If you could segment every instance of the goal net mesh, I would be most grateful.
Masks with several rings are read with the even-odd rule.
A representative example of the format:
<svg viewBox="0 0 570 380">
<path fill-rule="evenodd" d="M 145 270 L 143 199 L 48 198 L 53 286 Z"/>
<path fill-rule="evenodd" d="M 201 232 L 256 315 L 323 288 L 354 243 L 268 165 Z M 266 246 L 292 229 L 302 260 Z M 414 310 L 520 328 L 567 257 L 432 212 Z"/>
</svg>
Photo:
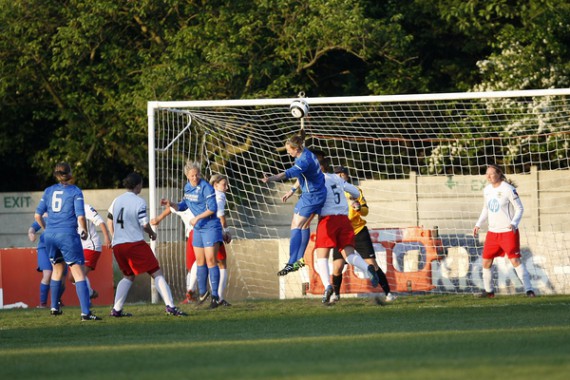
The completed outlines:
<svg viewBox="0 0 570 380">
<path fill-rule="evenodd" d="M 283 277 L 276 276 L 288 258 L 288 241 L 295 196 L 283 205 L 281 198 L 293 182 L 265 184 L 259 180 L 265 175 L 281 173 L 294 163 L 284 148 L 285 140 L 304 129 L 308 149 L 324 151 L 332 166 L 341 165 L 348 169 L 351 182 L 361 188 L 370 208 L 367 220 L 380 266 L 384 271 L 394 292 L 470 293 L 482 290 L 481 257 L 486 225 L 477 239 L 472 236 L 473 227 L 482 209 L 486 164 L 495 163 L 503 167 L 507 177 L 516 183 L 525 209 L 520 227 L 522 255 L 538 294 L 568 293 L 570 289 L 570 235 L 566 227 L 570 221 L 570 92 L 552 92 L 477 93 L 442 96 L 400 96 L 305 99 L 311 107 L 306 118 L 293 118 L 288 107 L 294 99 L 214 102 L 149 102 L 149 161 L 151 165 L 151 216 L 160 213 L 159 198 L 181 201 L 186 180 L 183 168 L 187 160 L 200 162 L 205 180 L 217 172 L 229 178 L 226 213 L 234 241 L 227 246 L 229 279 L 227 300 L 322 296 L 322 287 L 314 269 L 311 249 L 306 254 L 307 268 Z M 172 215 L 161 223 L 155 249 L 175 297 L 182 298 L 186 290 L 185 244 L 184 227 L 180 219 Z M 495 261 L 494 280 L 497 293 L 522 293 L 522 285 L 508 261 L 500 258 Z M 348 296 L 381 292 L 380 288 L 370 288 L 364 274 L 352 268 L 345 268 L 342 292 Z M 316 220 L 310 229 L 315 232 Z"/>
</svg>

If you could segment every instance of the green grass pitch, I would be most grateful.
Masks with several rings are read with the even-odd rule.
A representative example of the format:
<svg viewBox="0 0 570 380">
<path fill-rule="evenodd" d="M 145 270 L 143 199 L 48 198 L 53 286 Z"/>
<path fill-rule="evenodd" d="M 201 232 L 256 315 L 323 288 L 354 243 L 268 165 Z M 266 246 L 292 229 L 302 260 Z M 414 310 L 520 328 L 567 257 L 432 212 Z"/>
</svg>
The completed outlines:
<svg viewBox="0 0 570 380">
<path fill-rule="evenodd" d="M 343 299 L 335 306 L 322 306 L 319 299 L 241 302 L 229 307 L 210 310 L 205 307 L 182 306 L 190 315 L 184 318 L 166 316 L 162 305 L 127 305 L 124 310 L 135 314 L 132 318 L 108 318 L 109 308 L 97 307 L 93 311 L 105 320 L 81 322 L 78 308 L 66 307 L 62 316 L 52 317 L 46 309 L 0 310 L 0 379 L 324 379 L 486 379 L 568 379 L 570 372 L 570 296 L 543 296 L 532 299 L 521 296 L 499 296 L 494 299 L 480 299 L 464 295 L 403 295 L 395 302 L 383 306 L 364 298 Z"/>
</svg>

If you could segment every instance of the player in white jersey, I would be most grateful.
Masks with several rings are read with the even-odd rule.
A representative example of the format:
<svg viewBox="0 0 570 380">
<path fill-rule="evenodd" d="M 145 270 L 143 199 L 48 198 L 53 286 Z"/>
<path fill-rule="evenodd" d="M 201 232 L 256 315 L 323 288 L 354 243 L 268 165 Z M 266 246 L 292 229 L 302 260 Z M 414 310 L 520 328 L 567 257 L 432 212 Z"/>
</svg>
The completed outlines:
<svg viewBox="0 0 570 380">
<path fill-rule="evenodd" d="M 373 287 L 377 287 L 380 282 L 373 265 L 368 265 L 354 249 L 354 231 L 348 216 L 348 203 L 344 194 L 346 192 L 357 198 L 360 194 L 359 189 L 345 181 L 337 175 L 328 173 L 329 165 L 327 158 L 320 159 L 321 169 L 325 175 L 326 199 L 320 213 L 316 233 L 315 246 L 317 254 L 317 260 L 316 269 L 325 288 L 322 302 L 328 304 L 333 293 L 333 288 L 330 283 L 329 256 L 331 248 L 336 248 L 340 251 L 346 262 L 369 274 Z"/>
<path fill-rule="evenodd" d="M 363 216 L 367 216 L 369 212 L 369 208 L 363 194 L 362 190 L 357 187 L 360 193 L 359 198 L 353 198 L 351 194 L 344 193 L 350 206 L 349 209 L 348 217 L 353 227 L 355 234 L 355 248 L 358 253 L 369 265 L 373 265 L 380 280 L 380 284 L 385 294 L 384 300 L 390 302 L 397 298 L 391 291 L 386 275 L 377 262 L 376 255 L 371 237 L 368 229 L 366 225 L 367 223 Z M 332 278 L 334 293 L 332 301 L 336 302 L 340 300 L 340 290 L 343 277 L 342 273 L 345 265 L 345 262 L 340 253 L 336 248 L 333 252 L 333 271 Z M 334 168 L 334 173 L 348 183 L 350 179 L 348 169 L 342 166 L 338 166 Z"/>
<path fill-rule="evenodd" d="M 174 306 L 170 288 L 166 282 L 159 264 L 150 247 L 144 239 L 143 231 L 149 235 L 150 239 L 155 240 L 157 236 L 148 222 L 146 202 L 139 195 L 143 185 L 142 177 L 136 173 L 131 173 L 124 179 L 123 184 L 128 191 L 113 200 L 108 212 L 108 223 L 109 229 L 113 235 L 112 242 L 114 257 L 123 274 L 123 279 L 117 284 L 114 305 L 110 315 L 114 317 L 122 317 L 133 316 L 129 313 L 123 312 L 123 307 L 129 291 L 136 275 L 147 272 L 155 281 L 155 285 L 165 304 L 167 315 L 183 316 L 187 315 Z"/>
<path fill-rule="evenodd" d="M 180 217 L 183 222 L 185 227 L 186 247 L 186 265 L 187 269 L 186 284 L 186 288 L 187 290 L 185 299 L 180 304 L 188 304 L 196 301 L 197 283 L 197 273 L 196 258 L 192 243 L 193 237 L 193 226 L 190 221 L 196 216 L 188 209 L 181 211 L 177 211 L 167 203 L 165 203 L 163 212 L 155 218 L 151 219 L 150 224 L 153 226 L 158 226 L 164 218 L 171 214 L 174 214 Z"/>
<path fill-rule="evenodd" d="M 96 228 L 99 227 L 104 237 L 104 244 L 107 249 L 111 246 L 110 234 L 107 227 L 103 219 L 95 209 L 90 204 L 84 203 L 85 215 L 87 226 L 87 239 L 82 241 L 83 250 L 85 258 L 85 263 L 84 267 L 85 271 L 85 277 L 89 290 L 89 294 L 91 299 L 98 297 L 98 293 L 92 288 L 88 277 L 88 273 L 96 269 L 97 263 L 101 255 L 103 245 L 102 244 Z"/>
<path fill-rule="evenodd" d="M 517 275 L 522 282 L 527 296 L 535 297 L 528 272 L 524 264 L 520 259 L 520 241 L 519 226 L 524 210 L 522 203 L 514 185 L 507 180 L 501 168 L 493 164 L 489 164 L 486 171 L 486 178 L 489 183 L 484 189 L 484 203 L 482 211 L 473 231 L 473 236 L 477 237 L 482 224 L 488 220 L 488 231 L 483 250 L 483 276 L 484 288 L 483 297 L 494 298 L 494 291 L 492 280 L 492 265 L 495 257 L 501 257 L 506 254 L 513 266 Z"/>
<path fill-rule="evenodd" d="M 224 306 L 230 306 L 232 305 L 225 300 L 225 291 L 228 283 L 227 264 L 227 253 L 224 245 L 231 242 L 231 237 L 225 215 L 226 199 L 226 193 L 228 189 L 228 183 L 227 176 L 216 174 L 210 178 L 210 184 L 214 187 L 217 206 L 217 216 L 221 221 L 223 229 L 223 242 L 220 246 L 217 256 L 217 261 L 220 272 L 220 278 L 218 290 L 218 295 L 219 297 L 218 304 Z"/>
</svg>

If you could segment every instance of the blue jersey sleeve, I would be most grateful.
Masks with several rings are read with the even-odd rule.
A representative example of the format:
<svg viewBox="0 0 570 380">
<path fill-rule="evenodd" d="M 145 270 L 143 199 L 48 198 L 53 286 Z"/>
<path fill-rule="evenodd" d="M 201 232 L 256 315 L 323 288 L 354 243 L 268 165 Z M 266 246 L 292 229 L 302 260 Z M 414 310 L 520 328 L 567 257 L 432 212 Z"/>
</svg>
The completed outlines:
<svg viewBox="0 0 570 380">
<path fill-rule="evenodd" d="M 75 215 L 78 216 L 85 216 L 85 212 L 84 199 L 82 191 L 78 188 L 77 188 L 74 200 Z"/>
<path fill-rule="evenodd" d="M 35 232 L 38 232 L 41 228 L 41 227 L 35 220 L 31 225 L 30 227 L 34 229 Z"/>
<path fill-rule="evenodd" d="M 39 202 L 35 212 L 36 214 L 43 215 L 47 210 L 47 204 L 45 200 L 48 199 L 48 189 L 46 189 L 42 197 Z"/>
<path fill-rule="evenodd" d="M 178 202 L 178 211 L 184 211 L 188 209 L 188 205 L 187 205 L 186 201 L 182 200 L 179 204 Z"/>
<path fill-rule="evenodd" d="M 309 150 L 305 148 L 302 154 L 295 159 L 295 165 L 285 172 L 287 178 L 291 178 L 296 177 L 299 181 L 301 189 L 304 193 L 321 192 L 326 192 L 324 176 L 320 168 L 320 165 L 315 155 Z"/>
<path fill-rule="evenodd" d="M 303 155 L 302 156 L 298 158 L 295 160 L 295 164 L 290 168 L 285 171 L 286 176 L 288 179 L 301 177 L 301 175 L 307 171 L 309 167 L 309 163 L 308 162 Z"/>
<path fill-rule="evenodd" d="M 205 188 L 204 191 L 204 195 L 207 209 L 214 212 L 215 215 L 217 212 L 217 204 L 214 189 L 210 186 L 209 188 Z"/>
</svg>

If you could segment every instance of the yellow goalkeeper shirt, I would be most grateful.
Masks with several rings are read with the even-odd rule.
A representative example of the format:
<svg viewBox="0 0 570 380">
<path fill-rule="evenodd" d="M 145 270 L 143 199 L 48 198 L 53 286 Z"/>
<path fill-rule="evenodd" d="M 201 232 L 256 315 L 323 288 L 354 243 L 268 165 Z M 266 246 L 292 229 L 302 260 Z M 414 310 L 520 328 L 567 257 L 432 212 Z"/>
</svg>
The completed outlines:
<svg viewBox="0 0 570 380">
<path fill-rule="evenodd" d="M 359 233 L 363 229 L 366 224 L 366 220 L 363 219 L 362 216 L 367 216 L 369 212 L 369 209 L 367 205 L 361 189 L 359 188 L 360 195 L 357 201 L 360 203 L 361 207 L 359 211 L 355 210 L 352 206 L 353 201 L 354 201 L 349 193 L 345 192 L 345 196 L 347 199 L 349 206 L 349 212 L 348 217 L 354 229 L 355 235 Z"/>
</svg>

